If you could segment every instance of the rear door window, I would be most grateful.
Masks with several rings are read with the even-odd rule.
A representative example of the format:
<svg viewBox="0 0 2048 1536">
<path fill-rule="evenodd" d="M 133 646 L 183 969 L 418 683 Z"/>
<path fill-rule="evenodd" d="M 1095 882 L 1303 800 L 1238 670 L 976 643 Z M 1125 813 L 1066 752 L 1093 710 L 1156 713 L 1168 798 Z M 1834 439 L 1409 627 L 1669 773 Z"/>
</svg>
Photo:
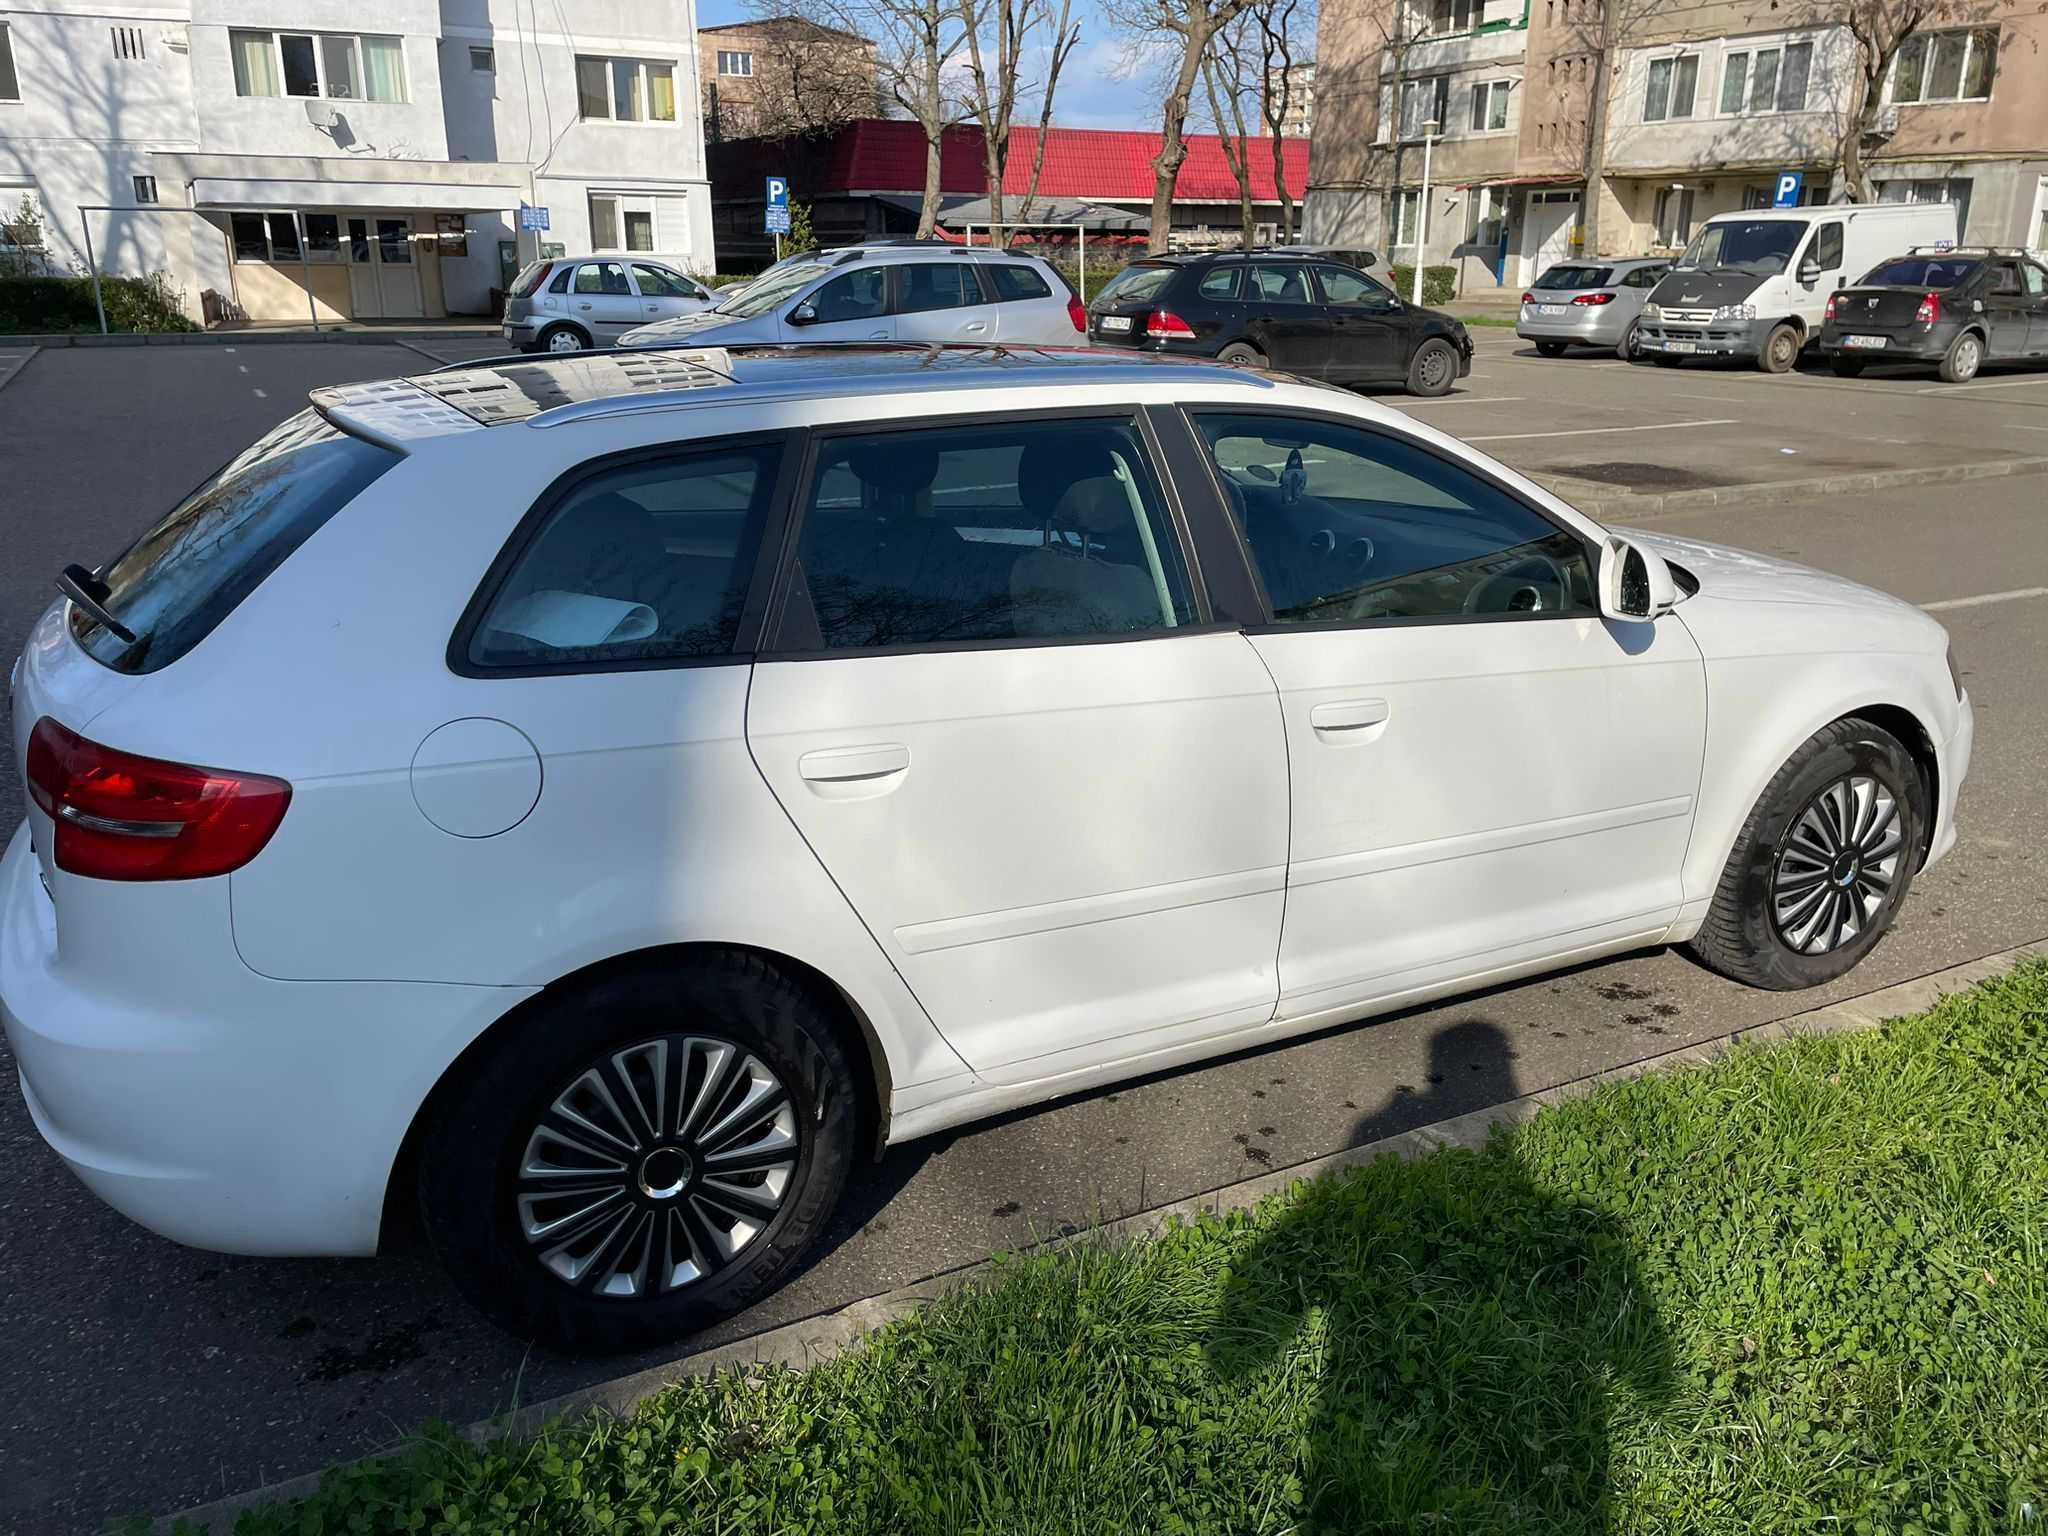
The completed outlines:
<svg viewBox="0 0 2048 1536">
<path fill-rule="evenodd" d="M 1277 264 L 1262 263 L 1251 268 L 1248 279 L 1248 297 L 1257 302 L 1306 305 L 1312 302 L 1306 268 L 1295 263 Z"/>
<path fill-rule="evenodd" d="M 997 299 L 1003 301 L 1037 299 L 1051 296 L 1051 288 L 1036 270 L 1021 264 L 991 265 L 984 270 L 993 283 Z"/>
<path fill-rule="evenodd" d="M 966 264 L 954 262 L 903 263 L 898 269 L 902 288 L 897 313 L 916 313 L 981 304 L 983 300 L 978 283 Z"/>
<path fill-rule="evenodd" d="M 287 420 L 222 469 L 99 574 L 109 590 L 103 604 L 137 639 L 128 643 L 74 606 L 73 633 L 89 655 L 119 672 L 149 673 L 171 664 L 191 650 L 333 515 L 398 462 L 399 455 L 338 432 L 309 409 Z"/>
</svg>

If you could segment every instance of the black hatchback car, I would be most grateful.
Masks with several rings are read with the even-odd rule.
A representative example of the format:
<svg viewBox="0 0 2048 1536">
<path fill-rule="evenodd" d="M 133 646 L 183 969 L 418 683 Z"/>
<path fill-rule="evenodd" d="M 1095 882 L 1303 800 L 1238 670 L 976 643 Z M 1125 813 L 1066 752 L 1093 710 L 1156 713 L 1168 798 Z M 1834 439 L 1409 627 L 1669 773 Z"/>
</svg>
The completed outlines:
<svg viewBox="0 0 2048 1536">
<path fill-rule="evenodd" d="M 1936 366 L 1945 382 L 1968 382 L 1985 363 L 2048 361 L 2048 267 L 2017 248 L 1959 247 L 1913 251 L 1880 264 L 1855 285 L 1838 289 L 1828 300 L 1819 346 L 1839 376 L 1855 377 L 1871 363 L 1914 363 Z"/>
<path fill-rule="evenodd" d="M 1257 252 L 1155 257 L 1133 262 L 1091 299 L 1087 309 L 1090 344 L 1105 347 L 1132 347 L 1171 355 L 1211 357 L 1346 385 L 1399 383 L 1418 395 L 1442 395 L 1471 370 L 1472 342 L 1463 325 L 1453 317 L 1404 302 L 1385 286 L 1353 266 L 1307 252 Z"/>
</svg>

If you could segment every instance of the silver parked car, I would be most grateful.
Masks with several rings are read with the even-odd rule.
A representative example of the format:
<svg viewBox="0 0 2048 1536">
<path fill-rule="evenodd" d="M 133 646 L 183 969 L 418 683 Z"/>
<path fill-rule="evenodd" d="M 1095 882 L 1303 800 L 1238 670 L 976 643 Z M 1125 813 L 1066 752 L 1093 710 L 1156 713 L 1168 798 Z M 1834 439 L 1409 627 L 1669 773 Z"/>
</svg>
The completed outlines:
<svg viewBox="0 0 2048 1536">
<path fill-rule="evenodd" d="M 616 345 L 623 335 L 636 327 L 706 309 L 715 301 L 713 295 L 671 260 L 639 253 L 597 253 L 587 257 L 544 260 L 532 263 L 517 276 L 507 299 L 502 335 L 517 350 L 563 352 Z"/>
<path fill-rule="evenodd" d="M 1574 345 L 1611 349 L 1624 360 L 1636 354 L 1636 323 L 1649 292 L 1671 266 L 1668 258 L 1634 258 L 1565 263 L 1549 267 L 1522 296 L 1516 335 L 1535 342 L 1538 351 L 1545 356 L 1558 356 Z"/>
<path fill-rule="evenodd" d="M 1006 251 L 943 246 L 879 244 L 826 251 L 778 265 L 710 309 L 628 332 L 618 344 L 625 347 L 718 346 L 748 343 L 898 341 L 1012 345 L 1085 345 L 1086 313 L 1062 276 L 1042 259 Z"/>
</svg>

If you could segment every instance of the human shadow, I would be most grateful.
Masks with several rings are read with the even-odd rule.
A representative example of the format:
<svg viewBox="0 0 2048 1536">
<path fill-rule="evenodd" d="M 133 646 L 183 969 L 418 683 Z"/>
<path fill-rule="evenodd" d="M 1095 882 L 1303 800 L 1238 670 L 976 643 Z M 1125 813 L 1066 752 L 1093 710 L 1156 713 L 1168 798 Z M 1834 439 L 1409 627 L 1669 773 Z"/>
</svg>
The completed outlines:
<svg viewBox="0 0 2048 1536">
<path fill-rule="evenodd" d="M 1282 1217 L 1262 1227 L 1233 1264 L 1208 1340 L 1209 1359 L 1247 1391 L 1284 1403 L 1313 1395 L 1296 1448 L 1295 1476 L 1277 1494 L 1300 1531 L 1604 1532 L 1612 1499 L 1610 1425 L 1621 1410 L 1638 1424 L 1669 1395 L 1669 1342 L 1621 1234 L 1604 1215 L 1532 1180 L 1511 1146 L 1497 1140 L 1481 1152 L 1455 1148 L 1410 1161 L 1392 1157 L 1296 1188 Z M 1431 1087 L 1467 1077 L 1474 1062 L 1500 1063 L 1502 1098 L 1513 1094 L 1506 1032 L 1488 1021 L 1461 1021 L 1431 1039 Z M 1412 1122 L 1418 1099 L 1405 1095 L 1398 1109 Z"/>
</svg>

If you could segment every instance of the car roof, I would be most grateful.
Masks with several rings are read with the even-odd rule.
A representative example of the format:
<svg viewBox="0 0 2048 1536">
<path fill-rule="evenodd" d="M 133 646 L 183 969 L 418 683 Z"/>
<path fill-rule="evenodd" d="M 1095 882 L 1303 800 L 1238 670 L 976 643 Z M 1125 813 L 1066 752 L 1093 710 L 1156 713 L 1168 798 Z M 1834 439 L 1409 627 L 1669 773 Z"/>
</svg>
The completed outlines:
<svg viewBox="0 0 2048 1536">
<path fill-rule="evenodd" d="M 361 439 L 404 453 L 428 439 L 510 424 L 548 426 L 626 411 L 762 400 L 927 391 L 952 395 L 1031 385 L 1077 386 L 1136 380 L 1221 391 L 1273 389 L 1274 381 L 1261 373 L 1207 361 L 1069 348 L 1016 348 L 898 343 L 891 344 L 738 346 L 729 348 L 646 348 L 516 356 L 458 365 L 422 375 L 324 387 L 310 392 L 310 404 L 330 424 Z"/>
</svg>

